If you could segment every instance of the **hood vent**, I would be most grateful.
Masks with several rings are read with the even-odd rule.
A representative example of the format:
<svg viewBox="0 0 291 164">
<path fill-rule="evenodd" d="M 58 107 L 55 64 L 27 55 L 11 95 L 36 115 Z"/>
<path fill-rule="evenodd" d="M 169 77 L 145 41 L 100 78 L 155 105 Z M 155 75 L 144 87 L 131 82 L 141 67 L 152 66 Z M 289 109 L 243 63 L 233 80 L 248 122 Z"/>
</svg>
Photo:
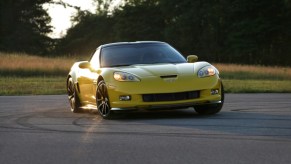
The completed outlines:
<svg viewBox="0 0 291 164">
<path fill-rule="evenodd" d="M 163 76 L 159 76 L 162 78 L 176 78 L 178 76 L 176 75 L 167 75 Z"/>
</svg>

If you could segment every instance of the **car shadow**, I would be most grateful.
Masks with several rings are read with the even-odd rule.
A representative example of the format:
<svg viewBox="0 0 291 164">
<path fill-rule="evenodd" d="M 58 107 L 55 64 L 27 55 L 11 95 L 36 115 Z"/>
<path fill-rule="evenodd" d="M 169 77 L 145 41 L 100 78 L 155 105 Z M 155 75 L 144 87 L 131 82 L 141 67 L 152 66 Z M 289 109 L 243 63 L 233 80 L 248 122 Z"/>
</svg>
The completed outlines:
<svg viewBox="0 0 291 164">
<path fill-rule="evenodd" d="M 165 110 L 167 109 L 161 110 L 146 110 L 126 111 L 115 111 L 114 113 L 113 120 L 125 120 L 123 121 L 130 120 L 140 120 L 159 119 L 173 119 L 192 118 L 207 117 L 209 116 L 205 116 L 199 115 L 195 112 L 193 108 L 188 108 L 186 109 L 181 109 Z"/>
<path fill-rule="evenodd" d="M 198 115 L 193 108 L 186 108 L 188 109 L 169 110 L 147 111 L 147 110 L 127 112 L 117 112 L 112 120 L 105 120 L 102 122 L 118 124 L 128 123 L 131 124 L 153 126 L 153 129 L 157 127 L 162 127 L 159 132 L 175 134 L 175 133 L 183 128 L 183 133 L 177 133 L 177 137 L 182 135 L 190 137 L 204 137 L 232 139 L 261 140 L 280 141 L 287 140 L 289 143 L 291 139 L 291 117 L 290 115 L 284 115 L 272 112 L 263 111 L 263 112 L 258 111 L 246 110 L 221 111 L 220 113 L 213 115 Z M 188 129 L 186 133 L 184 129 Z"/>
</svg>

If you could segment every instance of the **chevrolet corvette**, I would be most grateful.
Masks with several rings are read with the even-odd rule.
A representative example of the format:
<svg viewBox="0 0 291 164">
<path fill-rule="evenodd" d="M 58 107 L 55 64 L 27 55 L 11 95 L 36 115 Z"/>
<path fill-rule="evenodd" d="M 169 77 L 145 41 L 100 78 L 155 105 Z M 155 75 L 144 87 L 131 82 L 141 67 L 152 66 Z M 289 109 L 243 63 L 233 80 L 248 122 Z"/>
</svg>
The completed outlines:
<svg viewBox="0 0 291 164">
<path fill-rule="evenodd" d="M 96 110 L 105 119 L 112 118 L 114 111 L 121 110 L 130 110 L 147 109 L 151 110 L 184 108 L 193 107 L 198 114 L 209 115 L 215 114 L 221 111 L 224 101 L 224 91 L 222 82 L 219 76 L 219 71 L 212 65 L 207 62 L 199 61 L 197 55 L 190 55 L 186 58 L 170 45 L 164 42 L 152 41 L 143 41 L 141 42 L 124 42 L 112 43 L 99 46 L 91 57 L 89 61 L 81 61 L 73 64 L 67 78 L 67 90 L 71 111 L 77 113 L 84 109 Z"/>
</svg>

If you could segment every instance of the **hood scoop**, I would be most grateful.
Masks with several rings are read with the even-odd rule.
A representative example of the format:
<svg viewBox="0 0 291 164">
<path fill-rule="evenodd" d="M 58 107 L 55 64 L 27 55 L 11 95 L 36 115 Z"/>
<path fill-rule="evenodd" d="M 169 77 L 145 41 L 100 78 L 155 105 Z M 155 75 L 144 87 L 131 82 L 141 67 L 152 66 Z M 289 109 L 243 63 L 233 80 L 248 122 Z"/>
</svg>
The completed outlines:
<svg viewBox="0 0 291 164">
<path fill-rule="evenodd" d="M 164 79 L 165 78 L 176 78 L 178 76 L 176 75 L 166 75 L 162 76 L 159 76 Z"/>
</svg>

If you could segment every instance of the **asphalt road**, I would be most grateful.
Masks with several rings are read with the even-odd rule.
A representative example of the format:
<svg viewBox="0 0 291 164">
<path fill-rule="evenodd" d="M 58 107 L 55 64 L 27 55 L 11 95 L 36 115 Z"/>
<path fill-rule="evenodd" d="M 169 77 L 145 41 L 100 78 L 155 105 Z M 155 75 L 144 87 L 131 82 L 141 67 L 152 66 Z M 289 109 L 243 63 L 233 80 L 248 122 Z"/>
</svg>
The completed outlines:
<svg viewBox="0 0 291 164">
<path fill-rule="evenodd" d="M 66 96 L 30 96 L 0 97 L 0 164 L 67 164 L 80 163 L 84 164 L 93 163 L 122 163 L 126 164 L 155 163 L 159 164 L 164 163 L 168 164 L 175 163 L 183 164 L 188 163 L 214 163 L 225 164 L 229 163 L 280 164 L 291 164 L 291 94 L 227 94 L 225 104 L 221 113 L 214 116 L 198 116 L 192 108 L 167 111 L 143 111 L 128 113 L 120 113 L 115 120 L 104 120 L 98 115 L 87 112 L 76 114 L 70 112 Z"/>
</svg>

